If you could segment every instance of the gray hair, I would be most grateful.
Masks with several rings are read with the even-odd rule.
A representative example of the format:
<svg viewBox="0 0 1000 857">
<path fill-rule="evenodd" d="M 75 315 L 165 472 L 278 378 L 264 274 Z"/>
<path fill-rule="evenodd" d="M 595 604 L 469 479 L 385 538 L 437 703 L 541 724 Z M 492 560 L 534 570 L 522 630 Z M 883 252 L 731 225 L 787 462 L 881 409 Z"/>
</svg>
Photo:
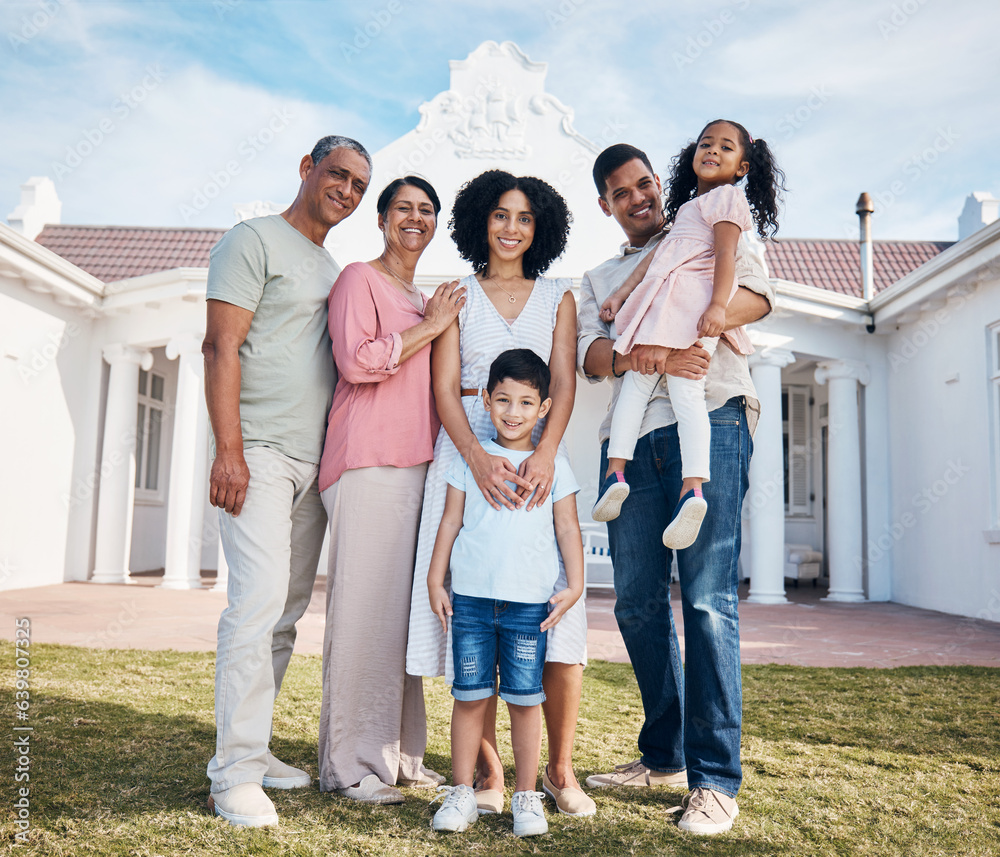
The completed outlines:
<svg viewBox="0 0 1000 857">
<path fill-rule="evenodd" d="M 316 143 L 311 153 L 311 158 L 314 165 L 318 165 L 333 149 L 344 148 L 352 150 L 363 156 L 367 162 L 370 173 L 373 168 L 371 156 L 362 144 L 352 138 L 336 135 L 330 135 L 322 138 Z"/>
</svg>

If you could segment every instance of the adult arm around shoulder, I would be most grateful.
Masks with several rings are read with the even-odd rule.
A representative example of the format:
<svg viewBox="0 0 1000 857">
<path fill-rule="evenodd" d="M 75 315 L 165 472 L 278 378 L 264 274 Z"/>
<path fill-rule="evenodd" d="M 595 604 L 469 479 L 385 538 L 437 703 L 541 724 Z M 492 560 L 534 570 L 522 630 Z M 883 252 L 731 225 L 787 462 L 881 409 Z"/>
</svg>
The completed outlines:
<svg viewBox="0 0 1000 857">
<path fill-rule="evenodd" d="M 541 437 L 535 450 L 521 465 L 519 472 L 536 490 L 526 508 L 530 510 L 544 503 L 552 488 L 555 469 L 555 457 L 571 416 L 575 400 L 576 382 L 575 372 L 576 308 L 572 292 L 566 291 L 561 299 L 558 309 L 549 364 L 551 374 L 550 395 L 552 402 Z M 522 488 L 517 493 L 526 500 L 534 488 Z"/>
<path fill-rule="evenodd" d="M 207 303 L 206 333 L 202 348 L 205 362 L 205 385 L 206 401 L 216 446 L 216 455 L 211 468 L 209 497 L 211 504 L 235 516 L 241 512 L 250 476 L 244 457 L 240 415 L 240 397 L 241 375 L 239 349 L 248 335 L 254 312 L 219 300 L 209 299 Z"/>
<path fill-rule="evenodd" d="M 457 319 L 432 343 L 431 366 L 433 388 L 438 415 L 453 444 L 468 465 L 478 487 L 489 504 L 496 510 L 503 506 L 512 510 L 524 503 L 505 482 L 510 481 L 522 487 L 529 486 L 527 480 L 517 474 L 517 470 L 508 459 L 490 454 L 484 449 L 470 426 L 462 401 L 461 383 L 460 331 Z"/>
</svg>

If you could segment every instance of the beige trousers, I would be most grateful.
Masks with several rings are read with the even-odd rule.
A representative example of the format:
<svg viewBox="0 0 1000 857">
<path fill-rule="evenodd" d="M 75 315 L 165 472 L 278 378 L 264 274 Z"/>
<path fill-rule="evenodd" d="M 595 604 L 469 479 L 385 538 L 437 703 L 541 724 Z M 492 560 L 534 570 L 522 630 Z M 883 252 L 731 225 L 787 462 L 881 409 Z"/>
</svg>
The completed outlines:
<svg viewBox="0 0 1000 857">
<path fill-rule="evenodd" d="M 426 740 L 426 729 L 422 679 L 405 673 L 405 655 L 416 543 L 427 464 L 404 468 L 385 466 L 349 470 L 321 495 L 329 517 L 331 539 L 327 583 L 327 615 L 323 654 L 323 687 L 319 737 L 320 791 L 347 788 L 371 773 L 387 784 L 418 778 Z"/>
</svg>

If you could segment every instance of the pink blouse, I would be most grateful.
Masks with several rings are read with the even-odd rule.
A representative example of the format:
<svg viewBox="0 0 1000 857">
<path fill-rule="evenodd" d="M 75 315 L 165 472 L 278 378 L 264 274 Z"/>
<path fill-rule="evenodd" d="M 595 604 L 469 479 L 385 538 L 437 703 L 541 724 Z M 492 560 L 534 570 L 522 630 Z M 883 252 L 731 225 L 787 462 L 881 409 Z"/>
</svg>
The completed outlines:
<svg viewBox="0 0 1000 857">
<path fill-rule="evenodd" d="M 333 286 L 329 299 L 329 330 L 339 377 L 334 393 L 320 466 L 319 485 L 321 492 L 339 480 L 345 470 L 374 466 L 407 467 L 433 460 L 433 445 L 440 427 L 431 386 L 429 344 L 400 365 L 401 332 L 419 323 L 424 317 L 404 295 L 367 263 L 353 263 L 344 269 Z"/>
</svg>

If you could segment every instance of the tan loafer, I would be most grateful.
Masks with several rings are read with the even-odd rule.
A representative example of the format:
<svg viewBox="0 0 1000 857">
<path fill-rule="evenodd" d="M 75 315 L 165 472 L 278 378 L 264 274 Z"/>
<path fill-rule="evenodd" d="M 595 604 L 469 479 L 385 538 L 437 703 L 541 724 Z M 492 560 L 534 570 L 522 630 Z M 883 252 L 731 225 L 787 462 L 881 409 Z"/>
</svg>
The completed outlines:
<svg viewBox="0 0 1000 857">
<path fill-rule="evenodd" d="M 209 809 L 235 826 L 249 826 L 253 827 L 276 826 L 279 822 L 274 805 L 264 792 L 260 784 L 253 782 L 240 784 L 210 795 L 208 802 Z"/>
<path fill-rule="evenodd" d="M 504 803 L 504 792 L 496 790 L 485 789 L 475 791 L 478 812 L 480 815 L 491 814 L 498 814 L 503 811 Z"/>
<path fill-rule="evenodd" d="M 305 788 L 312 785 L 312 777 L 305 771 L 281 762 L 268 751 L 267 756 L 268 767 L 263 779 L 263 788 L 288 789 Z"/>
<path fill-rule="evenodd" d="M 369 774 L 361 780 L 358 786 L 343 788 L 338 790 L 341 795 L 355 801 L 376 804 L 399 804 L 404 802 L 405 798 L 399 790 L 380 781 L 376 774 Z"/>
<path fill-rule="evenodd" d="M 546 765 L 542 772 L 543 792 L 555 801 L 558 811 L 562 814 L 574 817 L 590 817 L 596 814 L 596 804 L 590 797 L 581 790 L 568 788 L 564 789 L 558 789 L 549 778 Z"/>
<path fill-rule="evenodd" d="M 424 789 L 428 789 L 435 788 L 442 785 L 446 782 L 445 777 L 434 771 L 421 766 L 420 775 L 418 779 L 411 780 L 402 778 L 398 779 L 398 785 L 409 788 Z"/>
<path fill-rule="evenodd" d="M 646 767 L 639 759 L 631 763 L 616 766 L 613 772 L 605 774 L 597 774 L 586 778 L 586 785 L 592 788 L 669 786 L 674 788 L 686 790 L 687 784 L 686 769 L 673 773 L 655 771 Z"/>
</svg>

